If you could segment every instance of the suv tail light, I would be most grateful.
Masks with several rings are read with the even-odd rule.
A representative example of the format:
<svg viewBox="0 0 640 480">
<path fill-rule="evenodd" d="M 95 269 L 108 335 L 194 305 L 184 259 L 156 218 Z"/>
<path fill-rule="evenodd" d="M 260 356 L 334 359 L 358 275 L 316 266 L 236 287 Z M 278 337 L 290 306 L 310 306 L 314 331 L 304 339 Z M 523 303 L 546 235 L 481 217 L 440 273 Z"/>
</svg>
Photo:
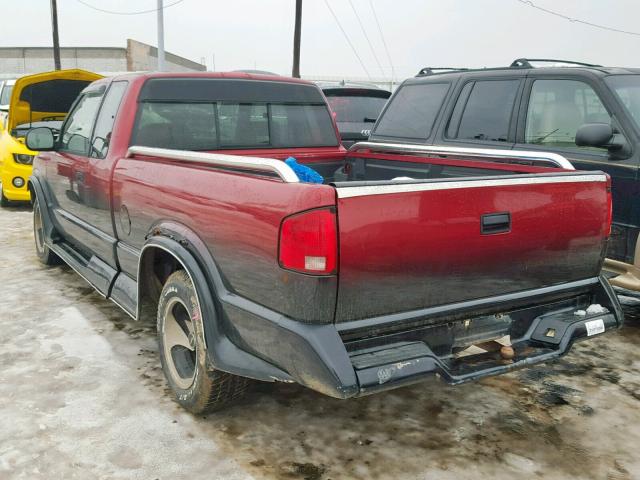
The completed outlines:
<svg viewBox="0 0 640 480">
<path fill-rule="evenodd" d="M 290 216 L 283 220 L 280 231 L 279 252 L 279 262 L 281 267 L 295 271 L 309 274 L 324 275 L 335 273 L 337 266 L 337 237 L 336 216 L 333 209 L 317 209 Z"/>
</svg>

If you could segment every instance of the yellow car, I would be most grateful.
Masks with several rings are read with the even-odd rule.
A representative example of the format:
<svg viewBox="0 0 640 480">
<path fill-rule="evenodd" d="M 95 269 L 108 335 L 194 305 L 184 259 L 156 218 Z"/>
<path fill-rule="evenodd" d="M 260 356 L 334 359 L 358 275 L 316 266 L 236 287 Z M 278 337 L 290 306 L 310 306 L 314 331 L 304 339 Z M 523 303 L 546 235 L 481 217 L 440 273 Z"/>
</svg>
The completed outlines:
<svg viewBox="0 0 640 480">
<path fill-rule="evenodd" d="M 32 128 L 43 126 L 51 127 L 55 132 L 59 130 L 65 117 L 79 93 L 90 83 L 103 77 L 99 74 L 77 69 L 70 69 L 43 73 L 21 77 L 15 81 L 8 106 L 3 105 L 0 115 L 0 206 L 7 206 L 13 201 L 30 201 L 30 194 L 27 188 L 27 180 L 31 174 L 33 158 L 38 153 L 28 149 L 24 143 L 25 134 Z"/>
</svg>

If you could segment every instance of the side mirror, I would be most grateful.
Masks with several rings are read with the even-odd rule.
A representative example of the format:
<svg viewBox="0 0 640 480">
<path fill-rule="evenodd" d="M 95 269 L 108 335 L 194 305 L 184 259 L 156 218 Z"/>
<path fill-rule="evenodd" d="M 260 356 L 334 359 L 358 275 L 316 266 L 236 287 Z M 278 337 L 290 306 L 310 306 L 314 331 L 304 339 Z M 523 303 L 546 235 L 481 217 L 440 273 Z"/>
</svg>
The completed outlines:
<svg viewBox="0 0 640 480">
<path fill-rule="evenodd" d="M 583 124 L 576 132 L 575 142 L 577 146 L 597 147 L 604 148 L 610 148 L 614 133 L 613 129 L 610 124 L 600 123 Z"/>
<path fill-rule="evenodd" d="M 45 127 L 37 127 L 29 130 L 26 136 L 26 145 L 30 150 L 39 151 L 49 151 L 54 149 L 55 141 L 52 129 Z"/>
</svg>

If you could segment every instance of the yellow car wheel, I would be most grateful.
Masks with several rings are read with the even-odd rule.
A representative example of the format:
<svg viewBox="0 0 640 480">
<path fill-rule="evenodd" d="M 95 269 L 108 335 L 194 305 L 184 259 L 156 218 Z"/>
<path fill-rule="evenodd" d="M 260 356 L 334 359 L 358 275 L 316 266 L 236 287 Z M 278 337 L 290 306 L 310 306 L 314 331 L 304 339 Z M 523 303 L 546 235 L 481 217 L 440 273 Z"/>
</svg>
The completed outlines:
<svg viewBox="0 0 640 480">
<path fill-rule="evenodd" d="M 10 206 L 12 202 L 6 198 L 2 189 L 1 184 L 0 186 L 0 207 L 6 207 Z"/>
</svg>

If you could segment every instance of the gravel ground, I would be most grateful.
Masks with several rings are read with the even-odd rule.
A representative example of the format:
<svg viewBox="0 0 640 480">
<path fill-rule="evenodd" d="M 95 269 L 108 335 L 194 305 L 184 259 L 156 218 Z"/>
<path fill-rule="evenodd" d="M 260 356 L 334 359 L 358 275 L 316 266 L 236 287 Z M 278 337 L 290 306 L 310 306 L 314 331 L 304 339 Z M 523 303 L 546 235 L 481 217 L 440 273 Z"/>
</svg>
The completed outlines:
<svg viewBox="0 0 640 480">
<path fill-rule="evenodd" d="M 571 354 L 558 362 L 453 388 L 435 381 L 346 402 L 328 398 L 294 385 L 258 384 L 242 403 L 220 413 L 203 418 L 192 417 L 172 401 L 160 369 L 153 327 L 138 324 L 97 294 L 68 267 L 43 268 L 34 257 L 30 211 L 24 208 L 0 210 L 0 479 L 246 479 L 479 479 L 543 478 L 548 479 L 640 479 L 640 303 L 626 299 L 627 323 L 622 330 L 577 345 Z"/>
</svg>

